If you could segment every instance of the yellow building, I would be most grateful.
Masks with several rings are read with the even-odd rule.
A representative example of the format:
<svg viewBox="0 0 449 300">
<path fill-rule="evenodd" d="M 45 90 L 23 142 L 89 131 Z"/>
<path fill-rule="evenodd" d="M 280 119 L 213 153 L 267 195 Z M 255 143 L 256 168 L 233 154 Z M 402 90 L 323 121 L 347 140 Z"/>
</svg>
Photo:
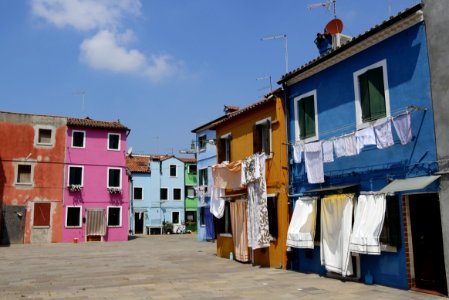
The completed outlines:
<svg viewBox="0 0 449 300">
<path fill-rule="evenodd" d="M 248 248 L 249 262 L 260 266 L 286 269 L 287 262 L 286 249 L 286 239 L 289 221 L 288 198 L 288 180 L 285 112 L 282 92 L 280 89 L 270 93 L 262 100 L 241 109 L 227 107 L 227 117 L 213 124 L 216 131 L 217 163 L 227 161 L 232 164 L 244 160 L 256 153 L 265 153 L 267 158 L 265 162 L 265 171 L 270 238 L 269 247 L 260 248 L 255 250 Z M 247 188 L 243 186 L 234 190 L 226 189 L 226 204 L 224 216 L 216 221 L 217 243 L 217 255 L 226 258 L 237 255 L 236 251 L 240 251 L 234 246 L 232 229 L 235 225 L 236 220 L 231 220 L 229 207 L 237 199 L 245 199 L 247 192 Z"/>
</svg>

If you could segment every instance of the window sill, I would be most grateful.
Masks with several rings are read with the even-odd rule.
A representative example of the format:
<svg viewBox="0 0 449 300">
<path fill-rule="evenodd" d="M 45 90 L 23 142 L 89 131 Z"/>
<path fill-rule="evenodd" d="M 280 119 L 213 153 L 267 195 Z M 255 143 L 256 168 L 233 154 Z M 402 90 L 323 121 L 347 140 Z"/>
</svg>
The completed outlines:
<svg viewBox="0 0 449 300">
<path fill-rule="evenodd" d="M 83 227 L 81 226 L 65 226 L 66 229 L 80 229 Z"/>
<path fill-rule="evenodd" d="M 52 143 L 36 143 L 35 146 L 46 147 L 52 147 L 55 145 Z"/>
<path fill-rule="evenodd" d="M 222 237 L 232 238 L 232 234 L 228 233 L 220 233 L 219 236 Z"/>
<path fill-rule="evenodd" d="M 123 226 L 121 225 L 109 225 L 106 227 L 111 228 L 120 228 Z"/>
<path fill-rule="evenodd" d="M 71 146 L 71 148 L 76 149 L 85 149 L 84 145 L 83 147 L 79 146 Z"/>
<path fill-rule="evenodd" d="M 389 117 L 390 116 L 386 116 L 372 121 L 364 122 L 360 120 L 359 121 L 357 124 L 357 130 L 363 129 L 366 128 L 373 126 L 376 126 L 384 123 L 388 121 Z"/>
<path fill-rule="evenodd" d="M 319 140 L 318 136 L 314 135 L 316 136 L 306 138 L 304 139 L 299 139 L 299 142 L 306 144 L 308 143 L 315 142 Z"/>
<path fill-rule="evenodd" d="M 46 226 L 42 225 L 44 226 L 33 226 L 33 229 L 49 229 L 50 227 L 50 225 L 44 225 Z"/>
<path fill-rule="evenodd" d="M 113 151 L 118 152 L 121 150 L 119 149 L 107 149 L 109 151 Z"/>
<path fill-rule="evenodd" d="M 33 186 L 33 183 L 24 183 L 16 182 L 15 185 L 20 186 L 31 186 L 29 187 Z"/>
</svg>

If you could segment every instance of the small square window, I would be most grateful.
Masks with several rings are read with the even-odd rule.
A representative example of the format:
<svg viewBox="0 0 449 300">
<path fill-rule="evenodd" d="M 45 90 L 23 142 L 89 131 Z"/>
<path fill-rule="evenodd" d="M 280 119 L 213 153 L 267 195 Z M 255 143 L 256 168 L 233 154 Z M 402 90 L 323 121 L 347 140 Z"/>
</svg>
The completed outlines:
<svg viewBox="0 0 449 300">
<path fill-rule="evenodd" d="M 17 168 L 17 183 L 24 184 L 32 184 L 32 166 L 30 165 L 21 165 L 19 164 Z"/>
<path fill-rule="evenodd" d="M 196 174 L 197 172 L 197 165 L 193 164 L 191 165 L 189 165 L 188 168 L 188 173 L 192 174 Z"/>
<path fill-rule="evenodd" d="M 222 136 L 220 139 L 220 143 L 217 150 L 218 152 L 218 160 L 220 163 L 224 161 L 226 161 L 230 162 L 231 160 L 231 134 L 229 134 Z"/>
<path fill-rule="evenodd" d="M 33 226 L 50 226 L 50 217 L 51 203 L 34 203 L 33 222 Z"/>
<path fill-rule="evenodd" d="M 41 144 L 51 144 L 52 142 L 52 130 L 50 129 L 46 129 L 40 128 L 38 131 L 38 143 Z"/>
<path fill-rule="evenodd" d="M 141 187 L 134 187 L 133 199 L 136 200 L 143 200 L 143 188 Z"/>
<path fill-rule="evenodd" d="M 108 150 L 120 150 L 120 134 L 116 134 L 110 133 L 108 135 Z"/>
<path fill-rule="evenodd" d="M 121 169 L 117 169 L 109 168 L 108 171 L 108 188 L 121 188 Z"/>
<path fill-rule="evenodd" d="M 181 200 L 181 189 L 179 188 L 174 188 L 173 191 L 173 200 Z"/>
<path fill-rule="evenodd" d="M 172 224 L 180 224 L 179 212 L 172 212 Z"/>
<path fill-rule="evenodd" d="M 75 206 L 68 206 L 66 209 L 66 227 L 81 227 L 81 207 Z"/>
<path fill-rule="evenodd" d="M 186 222 L 190 222 L 192 223 L 196 222 L 196 212 L 194 211 L 186 211 Z"/>
<path fill-rule="evenodd" d="M 160 200 L 168 200 L 168 188 L 161 188 L 160 191 Z"/>
<path fill-rule="evenodd" d="M 72 147 L 77 148 L 84 148 L 85 146 L 85 132 L 83 131 L 73 131 L 72 134 Z"/>
<path fill-rule="evenodd" d="M 253 135 L 253 153 L 264 153 L 268 156 L 272 155 L 271 154 L 271 123 L 270 119 L 266 119 L 266 120 L 259 122 L 254 126 Z"/>
<path fill-rule="evenodd" d="M 108 207 L 108 226 L 121 226 L 121 207 Z"/>
<path fill-rule="evenodd" d="M 198 140 L 199 150 L 203 150 L 206 149 L 207 142 L 206 135 L 202 135 L 198 137 Z"/>
<path fill-rule="evenodd" d="M 208 169 L 206 168 L 204 168 L 199 170 L 199 185 L 202 186 L 207 186 L 208 184 Z"/>
<path fill-rule="evenodd" d="M 188 198 L 194 198 L 195 196 L 195 191 L 194 187 L 190 186 L 189 186 L 187 187 L 186 188 L 186 193 Z"/>
<path fill-rule="evenodd" d="M 176 177 L 177 175 L 177 166 L 175 165 L 170 165 L 170 177 Z"/>
<path fill-rule="evenodd" d="M 79 166 L 69 166 L 69 179 L 68 186 L 79 185 L 79 186 L 83 186 L 83 167 Z"/>
</svg>

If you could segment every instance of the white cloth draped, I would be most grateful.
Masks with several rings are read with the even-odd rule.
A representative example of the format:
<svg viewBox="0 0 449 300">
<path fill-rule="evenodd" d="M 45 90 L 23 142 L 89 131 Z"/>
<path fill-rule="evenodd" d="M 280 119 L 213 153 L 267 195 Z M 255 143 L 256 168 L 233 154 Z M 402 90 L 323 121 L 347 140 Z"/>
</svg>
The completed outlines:
<svg viewBox="0 0 449 300">
<path fill-rule="evenodd" d="M 391 128 L 391 124 L 390 120 L 389 120 L 384 123 L 376 126 L 375 125 L 374 129 L 376 136 L 376 144 L 378 149 L 384 149 L 394 145 L 394 142 Z"/>
<path fill-rule="evenodd" d="M 405 145 L 412 141 L 411 117 L 411 114 L 408 112 L 406 113 L 398 116 L 394 118 L 392 122 L 393 122 L 394 127 L 402 145 Z"/>
<path fill-rule="evenodd" d="M 303 152 L 302 145 L 300 144 L 296 144 L 292 146 L 293 150 L 293 157 L 294 163 L 301 163 L 302 161 L 302 150 Z"/>
<path fill-rule="evenodd" d="M 312 184 L 317 183 L 323 183 L 324 181 L 323 157 L 322 152 L 322 146 L 320 141 L 317 142 L 305 144 L 304 149 L 305 167 L 307 175 L 308 182 Z"/>
<path fill-rule="evenodd" d="M 333 152 L 334 150 L 333 141 L 325 141 L 322 143 L 323 153 L 323 161 L 326 163 L 335 161 L 334 160 L 334 156 Z"/>
<path fill-rule="evenodd" d="M 295 206 L 291 220 L 289 226 L 287 236 L 287 240 L 286 245 L 291 247 L 298 248 L 308 248 L 313 249 L 314 247 L 315 230 L 316 226 L 317 202 L 317 197 L 301 197 L 296 200 Z"/>
<path fill-rule="evenodd" d="M 369 127 L 359 130 L 355 133 L 357 146 L 357 153 L 359 154 L 366 145 L 376 145 L 376 139 L 373 127 Z"/>
<path fill-rule="evenodd" d="M 225 201 L 223 198 L 225 195 L 225 189 L 220 188 L 216 187 L 213 187 L 211 191 L 210 211 L 215 217 L 219 219 L 223 217 L 225 208 Z"/>
<path fill-rule="evenodd" d="M 338 273 L 344 276 L 351 275 L 353 272 L 352 263 L 349 248 L 350 237 L 352 224 L 353 204 L 354 194 L 343 194 L 341 195 L 335 195 L 326 197 L 321 200 L 321 245 L 320 250 L 321 264 L 325 266 L 326 270 Z"/>
<path fill-rule="evenodd" d="M 334 147 L 337 158 L 340 157 L 357 155 L 358 154 L 357 147 L 357 141 L 354 133 L 346 135 L 340 137 L 335 140 L 334 141 Z"/>
<path fill-rule="evenodd" d="M 369 254 L 380 255 L 380 245 L 379 238 L 383 227 L 386 205 L 386 198 L 384 194 L 378 194 L 374 195 L 360 195 L 358 199 L 357 205 L 355 210 L 353 231 L 352 232 L 350 240 L 350 251 L 365 254 Z"/>
</svg>

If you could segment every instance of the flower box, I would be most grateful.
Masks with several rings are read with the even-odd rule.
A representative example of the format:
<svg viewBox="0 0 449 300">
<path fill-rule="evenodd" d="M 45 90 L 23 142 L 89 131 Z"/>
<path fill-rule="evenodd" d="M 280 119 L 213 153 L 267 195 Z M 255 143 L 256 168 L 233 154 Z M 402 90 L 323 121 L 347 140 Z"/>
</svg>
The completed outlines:
<svg viewBox="0 0 449 300">
<path fill-rule="evenodd" d="M 73 184 L 68 186 L 69 191 L 74 192 L 79 192 L 81 191 L 83 187 L 81 185 L 77 185 Z"/>
<path fill-rule="evenodd" d="M 117 194 L 122 192 L 122 189 L 121 188 L 113 187 L 108 187 L 107 189 L 109 193 L 113 194 Z"/>
</svg>

